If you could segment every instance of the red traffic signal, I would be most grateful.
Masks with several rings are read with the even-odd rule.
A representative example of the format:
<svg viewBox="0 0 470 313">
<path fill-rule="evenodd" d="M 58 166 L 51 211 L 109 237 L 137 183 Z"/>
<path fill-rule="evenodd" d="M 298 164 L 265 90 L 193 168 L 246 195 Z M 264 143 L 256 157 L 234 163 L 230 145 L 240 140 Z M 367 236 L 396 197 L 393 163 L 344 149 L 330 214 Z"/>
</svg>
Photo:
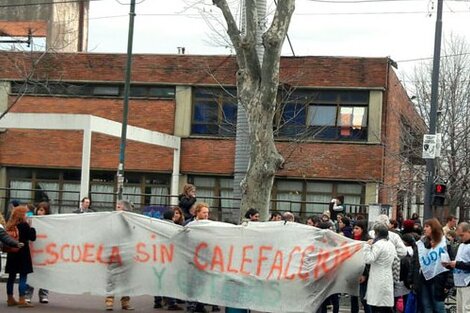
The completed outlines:
<svg viewBox="0 0 470 313">
<path fill-rule="evenodd" d="M 445 195 L 446 191 L 446 185 L 442 184 L 435 184 L 434 189 L 434 193 L 437 195 Z"/>
</svg>

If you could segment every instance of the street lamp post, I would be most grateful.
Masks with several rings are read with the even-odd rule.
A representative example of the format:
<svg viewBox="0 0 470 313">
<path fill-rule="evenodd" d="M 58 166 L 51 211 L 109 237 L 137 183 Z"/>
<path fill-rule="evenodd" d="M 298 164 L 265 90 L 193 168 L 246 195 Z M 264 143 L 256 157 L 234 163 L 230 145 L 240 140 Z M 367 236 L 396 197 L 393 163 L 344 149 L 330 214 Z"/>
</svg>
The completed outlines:
<svg viewBox="0 0 470 313">
<path fill-rule="evenodd" d="M 436 134 L 438 98 L 438 89 L 440 65 L 441 36 L 442 34 L 442 16 L 443 0 L 438 0 L 435 34 L 433 65 L 431 92 L 431 98 L 429 122 L 429 134 L 433 135 Z M 433 217 L 432 206 L 432 202 L 433 186 L 435 178 L 435 165 L 436 159 L 426 159 L 425 195 L 424 200 L 424 209 L 423 216 L 425 220 Z"/>
<path fill-rule="evenodd" d="M 134 28 L 135 6 L 135 0 L 131 0 L 129 16 L 128 44 L 127 51 L 127 60 L 125 72 L 124 102 L 123 103 L 123 114 L 120 146 L 119 163 L 117 171 L 117 196 L 118 200 L 122 200 L 123 193 L 124 177 L 125 152 L 126 144 L 127 129 L 130 86 L 132 59 L 133 35 Z"/>
</svg>

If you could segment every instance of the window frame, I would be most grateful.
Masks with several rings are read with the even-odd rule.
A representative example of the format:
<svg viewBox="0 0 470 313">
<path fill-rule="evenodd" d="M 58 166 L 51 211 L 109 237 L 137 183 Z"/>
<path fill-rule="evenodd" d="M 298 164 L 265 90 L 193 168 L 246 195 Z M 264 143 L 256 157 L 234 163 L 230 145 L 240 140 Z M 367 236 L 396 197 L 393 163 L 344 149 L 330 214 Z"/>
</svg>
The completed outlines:
<svg viewBox="0 0 470 313">
<path fill-rule="evenodd" d="M 200 136 L 235 137 L 236 133 L 237 113 L 238 108 L 237 99 L 237 91 L 236 87 L 197 87 L 193 89 L 191 124 L 191 136 Z M 227 117 L 229 112 L 231 116 Z M 206 106 L 205 110 L 202 106 Z M 209 120 L 213 117 L 213 121 Z"/>
<path fill-rule="evenodd" d="M 301 89 L 287 92 L 280 92 L 282 99 L 280 105 L 281 109 L 279 115 L 278 128 L 276 134 L 276 138 L 280 139 L 285 138 L 298 138 L 310 140 L 339 141 L 359 141 L 364 142 L 368 140 L 369 115 L 370 97 L 368 90 L 312 90 Z M 312 125 L 311 121 L 316 117 L 311 112 L 316 108 L 335 108 L 334 116 L 334 124 L 330 126 L 326 123 L 318 125 Z M 341 110 L 344 108 L 352 108 L 354 113 L 354 108 L 364 108 L 360 127 L 355 127 L 354 122 L 354 114 L 351 118 L 350 126 L 341 126 Z"/>
</svg>

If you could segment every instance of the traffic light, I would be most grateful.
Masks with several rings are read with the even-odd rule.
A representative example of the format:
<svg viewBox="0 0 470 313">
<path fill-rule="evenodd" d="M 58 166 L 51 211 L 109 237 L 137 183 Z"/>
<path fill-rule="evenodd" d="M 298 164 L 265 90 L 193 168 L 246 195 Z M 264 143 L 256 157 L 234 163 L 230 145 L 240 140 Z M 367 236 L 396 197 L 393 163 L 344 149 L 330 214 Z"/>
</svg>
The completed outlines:
<svg viewBox="0 0 470 313">
<path fill-rule="evenodd" d="M 446 192 L 446 185 L 441 183 L 437 183 L 433 185 L 433 203 L 431 203 L 435 206 L 443 206 L 445 202 Z"/>
</svg>

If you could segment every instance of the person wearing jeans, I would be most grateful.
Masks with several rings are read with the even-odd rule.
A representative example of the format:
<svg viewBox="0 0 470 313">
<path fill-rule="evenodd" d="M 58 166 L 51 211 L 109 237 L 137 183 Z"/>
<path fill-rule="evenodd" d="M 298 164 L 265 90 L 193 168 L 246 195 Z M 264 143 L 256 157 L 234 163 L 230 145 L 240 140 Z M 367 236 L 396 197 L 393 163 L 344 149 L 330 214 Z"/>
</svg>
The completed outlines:
<svg viewBox="0 0 470 313">
<path fill-rule="evenodd" d="M 33 271 L 31 255 L 29 245 L 29 241 L 36 241 L 36 230 L 30 226 L 26 218 L 26 213 L 30 210 L 25 206 L 19 206 L 14 208 L 6 225 L 6 230 L 10 231 L 16 228 L 19 234 L 19 241 L 23 243 L 24 247 L 17 252 L 12 252 L 7 254 L 7 261 L 5 271 L 8 275 L 7 286 L 6 285 L 8 299 L 7 302 L 8 306 L 29 307 L 33 306 L 25 301 L 26 285 L 27 275 Z M 19 274 L 19 301 L 14 300 L 13 287 L 17 274 Z"/>
</svg>

